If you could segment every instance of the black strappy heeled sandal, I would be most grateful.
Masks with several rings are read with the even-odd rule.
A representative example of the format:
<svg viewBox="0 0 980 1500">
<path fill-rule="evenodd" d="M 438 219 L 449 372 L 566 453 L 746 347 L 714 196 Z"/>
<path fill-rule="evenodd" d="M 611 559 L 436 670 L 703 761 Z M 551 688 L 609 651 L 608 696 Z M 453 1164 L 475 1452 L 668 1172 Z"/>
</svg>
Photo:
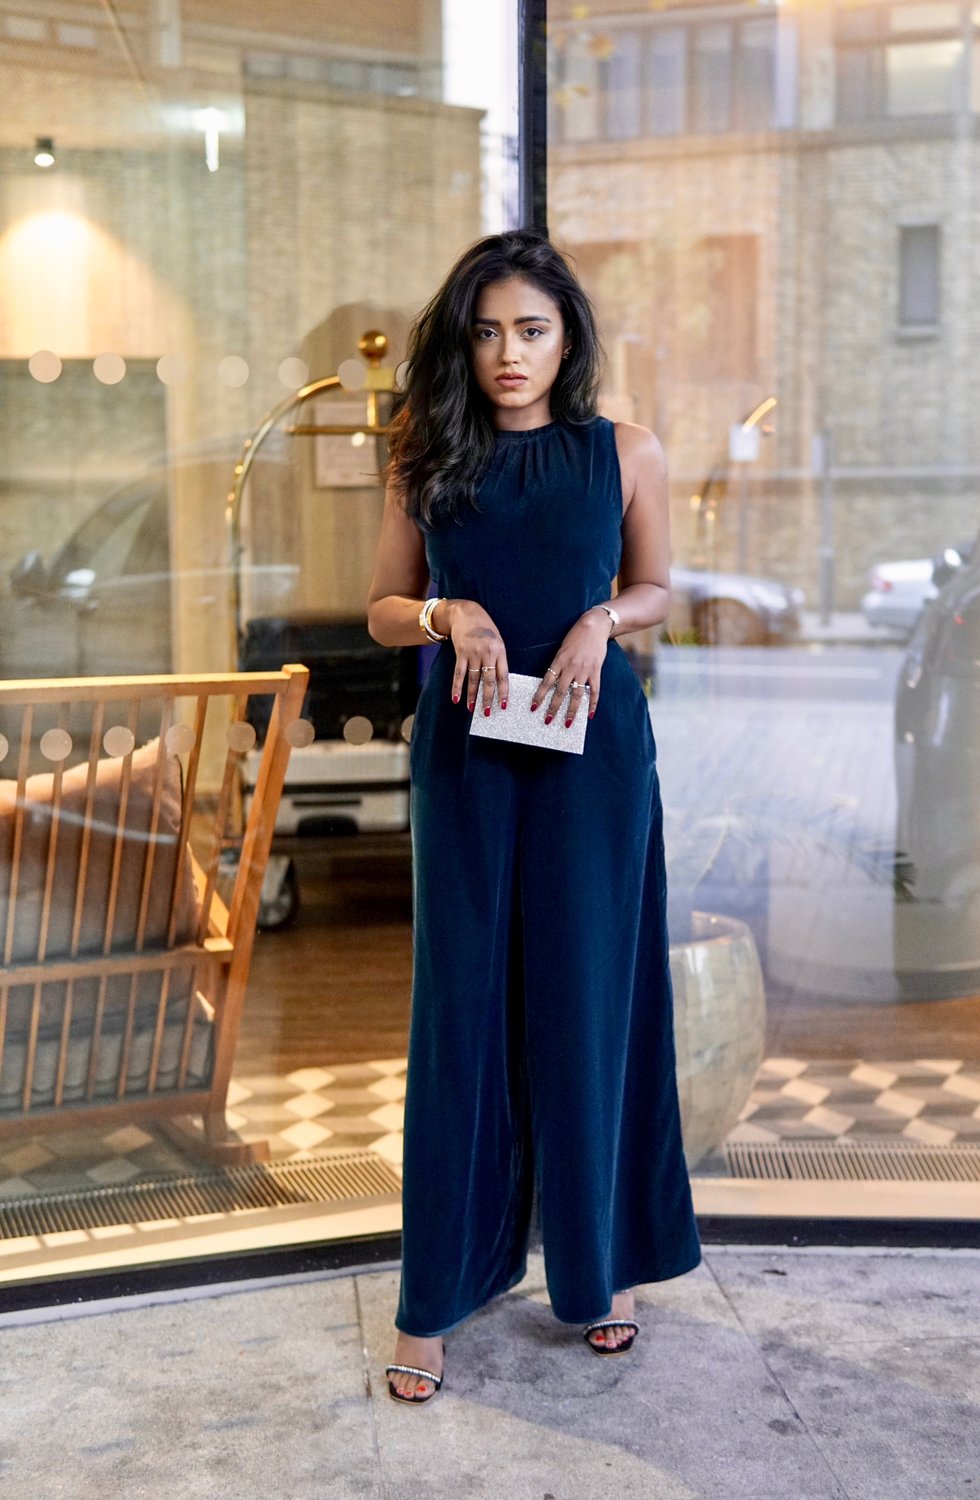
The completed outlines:
<svg viewBox="0 0 980 1500">
<path fill-rule="evenodd" d="M 433 1384 L 433 1390 L 421 1396 L 416 1394 L 408 1395 L 399 1394 L 391 1378 L 387 1380 L 389 1394 L 393 1400 L 403 1404 L 423 1404 L 431 1399 L 442 1386 L 444 1374 L 438 1375 L 428 1369 L 400 1364 L 388 1364 L 386 1368 L 386 1377 L 394 1371 L 415 1374 L 428 1378 Z M 442 1344 L 443 1356 L 443 1365 L 445 1368 L 445 1340 Z"/>
<path fill-rule="evenodd" d="M 587 1344 L 596 1354 L 605 1357 L 628 1353 L 633 1346 L 636 1336 L 640 1329 L 639 1323 L 629 1317 L 615 1317 L 593 1322 L 585 1327 L 583 1336 Z M 598 1329 L 613 1326 L 626 1326 L 634 1328 L 634 1332 L 629 1338 L 622 1341 L 614 1348 L 609 1348 L 598 1345 L 588 1335 Z"/>
</svg>

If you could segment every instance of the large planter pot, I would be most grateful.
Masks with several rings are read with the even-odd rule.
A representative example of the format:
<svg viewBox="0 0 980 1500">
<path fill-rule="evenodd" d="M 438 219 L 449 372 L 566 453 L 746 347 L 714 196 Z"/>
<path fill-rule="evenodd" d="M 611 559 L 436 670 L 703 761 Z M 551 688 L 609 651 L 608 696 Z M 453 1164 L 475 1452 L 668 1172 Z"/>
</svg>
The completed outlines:
<svg viewBox="0 0 980 1500">
<path fill-rule="evenodd" d="M 738 919 L 697 911 L 692 914 L 690 939 L 670 945 L 670 968 L 674 1000 L 674 1028 L 682 1130 L 687 1167 L 690 1171 L 712 1150 L 718 1148 L 736 1123 L 751 1090 L 764 1055 L 766 1023 L 765 987 L 757 948 L 750 927 Z"/>
</svg>

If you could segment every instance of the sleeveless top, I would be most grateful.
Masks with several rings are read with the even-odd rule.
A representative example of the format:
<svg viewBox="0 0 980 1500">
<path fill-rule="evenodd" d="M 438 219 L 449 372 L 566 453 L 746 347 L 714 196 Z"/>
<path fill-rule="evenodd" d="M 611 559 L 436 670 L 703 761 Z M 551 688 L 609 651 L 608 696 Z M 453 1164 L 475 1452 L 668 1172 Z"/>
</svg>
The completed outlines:
<svg viewBox="0 0 980 1500">
<path fill-rule="evenodd" d="M 481 512 L 465 506 L 459 522 L 446 522 L 424 533 L 429 573 L 438 596 L 473 599 L 485 608 L 499 630 L 508 652 L 560 641 L 584 611 L 609 599 L 622 554 L 622 481 L 613 420 L 598 415 L 580 424 L 557 420 L 526 431 L 496 431 L 494 455 L 475 493 Z"/>
</svg>

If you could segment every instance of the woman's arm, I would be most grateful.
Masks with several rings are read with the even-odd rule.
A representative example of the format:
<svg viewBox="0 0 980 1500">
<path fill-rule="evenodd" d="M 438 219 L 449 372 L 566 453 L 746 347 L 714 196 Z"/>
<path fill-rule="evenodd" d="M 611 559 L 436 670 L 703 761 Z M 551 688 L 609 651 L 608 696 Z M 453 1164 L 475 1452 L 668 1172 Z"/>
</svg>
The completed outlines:
<svg viewBox="0 0 980 1500">
<path fill-rule="evenodd" d="M 621 528 L 623 543 L 617 595 L 608 601 L 622 617 L 619 623 L 608 633 L 615 637 L 665 621 L 670 607 L 670 551 L 667 461 L 660 440 L 648 429 L 633 423 L 615 422 L 615 433 L 620 462 L 625 509 Z M 598 608 L 594 612 L 608 625 L 608 616 Z"/>
<path fill-rule="evenodd" d="M 384 508 L 373 573 L 367 600 L 368 632 L 379 644 L 390 646 L 426 644 L 427 639 L 419 624 L 418 614 L 427 596 L 430 582 L 423 532 L 406 512 L 402 493 L 393 480 L 388 482 L 385 494 Z M 441 634 L 449 634 L 457 600 L 443 600 L 432 613 L 429 623 Z"/>
</svg>

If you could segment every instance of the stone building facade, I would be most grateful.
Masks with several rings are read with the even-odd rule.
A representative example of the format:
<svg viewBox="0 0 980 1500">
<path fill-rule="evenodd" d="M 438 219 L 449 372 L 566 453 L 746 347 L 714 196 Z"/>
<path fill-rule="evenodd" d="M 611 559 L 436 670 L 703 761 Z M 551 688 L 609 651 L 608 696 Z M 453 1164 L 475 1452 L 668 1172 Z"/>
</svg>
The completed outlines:
<svg viewBox="0 0 980 1500">
<path fill-rule="evenodd" d="M 550 9 L 550 231 L 574 257 L 597 305 L 608 355 L 610 408 L 659 432 L 667 450 L 672 478 L 674 555 L 687 564 L 742 568 L 803 586 L 810 606 L 817 604 L 821 546 L 832 542 L 835 606 L 856 608 L 875 561 L 926 555 L 975 534 L 980 520 L 980 361 L 980 187 L 980 13 L 967 3 L 849 4 L 842 0 L 788 0 L 783 4 L 643 4 L 622 0 L 579 6 L 561 0 Z M 759 456 L 743 477 L 727 459 L 729 430 L 771 396 L 777 403 L 764 420 Z M 832 531 L 821 526 L 820 436 L 830 460 Z"/>
</svg>

